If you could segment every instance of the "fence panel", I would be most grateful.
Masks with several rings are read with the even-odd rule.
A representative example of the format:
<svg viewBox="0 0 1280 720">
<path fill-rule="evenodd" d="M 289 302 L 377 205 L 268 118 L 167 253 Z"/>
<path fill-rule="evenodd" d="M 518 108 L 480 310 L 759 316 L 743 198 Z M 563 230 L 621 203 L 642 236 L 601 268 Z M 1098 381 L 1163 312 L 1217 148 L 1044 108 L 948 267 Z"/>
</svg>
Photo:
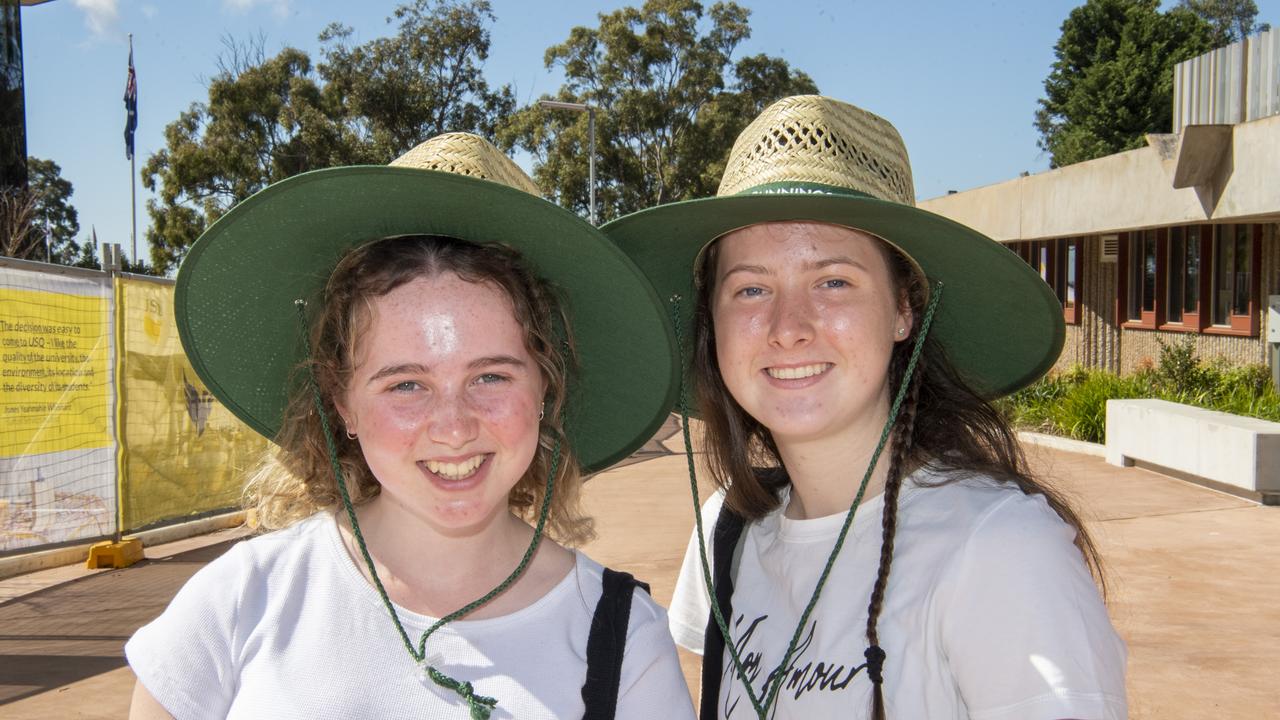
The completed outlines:
<svg viewBox="0 0 1280 720">
<path fill-rule="evenodd" d="M 173 317 L 173 282 L 129 277 L 121 280 L 122 363 L 121 388 L 123 407 L 124 528 L 133 530 L 237 506 L 245 471 L 260 458 L 267 442 L 233 417 L 208 391 L 194 373 L 180 345 Z"/>
<path fill-rule="evenodd" d="M 113 332 L 111 284 L 105 274 L 64 275 L 36 272 L 8 264 L 0 267 L 0 553 L 104 536 L 115 532 L 116 496 L 112 338 Z"/>
</svg>

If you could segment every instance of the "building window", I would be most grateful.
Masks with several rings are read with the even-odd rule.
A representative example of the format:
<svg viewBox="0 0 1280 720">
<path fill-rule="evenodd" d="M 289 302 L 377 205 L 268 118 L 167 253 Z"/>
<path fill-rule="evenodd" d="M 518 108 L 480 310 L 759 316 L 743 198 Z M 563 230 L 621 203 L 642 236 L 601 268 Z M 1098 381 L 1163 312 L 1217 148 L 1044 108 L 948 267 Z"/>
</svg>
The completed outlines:
<svg viewBox="0 0 1280 720">
<path fill-rule="evenodd" d="M 1127 232 L 1118 254 L 1116 312 L 1124 328 L 1257 336 L 1259 327 L 1261 225 L 1251 224 L 1189 226 Z"/>
<path fill-rule="evenodd" d="M 1157 231 L 1152 229 L 1139 232 L 1130 233 L 1127 251 L 1127 296 L 1125 317 L 1128 321 L 1146 327 L 1154 327 L 1156 314 L 1157 242 Z"/>
<path fill-rule="evenodd" d="M 1064 320 L 1070 324 L 1078 324 L 1080 315 L 1078 295 L 1079 289 L 1079 278 L 1082 273 L 1082 253 L 1080 239 L 1074 238 L 1010 243 L 1010 249 L 1030 265 L 1048 285 L 1063 306 Z"/>
<path fill-rule="evenodd" d="M 1201 274 L 1200 270 L 1202 250 L 1201 243 L 1201 226 L 1170 228 L 1167 253 L 1167 296 L 1166 316 L 1167 322 L 1199 329 L 1199 305 Z"/>
<path fill-rule="evenodd" d="M 1216 226 L 1213 239 L 1211 258 L 1211 331 L 1253 335 L 1257 333 L 1257 319 L 1254 307 L 1259 292 L 1257 267 L 1260 262 L 1259 253 L 1258 226 L 1242 224 Z"/>
</svg>

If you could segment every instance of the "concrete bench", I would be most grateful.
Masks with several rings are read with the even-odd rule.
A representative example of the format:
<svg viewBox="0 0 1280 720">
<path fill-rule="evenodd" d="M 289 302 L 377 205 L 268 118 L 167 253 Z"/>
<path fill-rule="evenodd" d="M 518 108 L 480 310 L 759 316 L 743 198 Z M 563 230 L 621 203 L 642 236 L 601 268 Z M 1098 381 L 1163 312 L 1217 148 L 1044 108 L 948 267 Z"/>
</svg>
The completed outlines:
<svg viewBox="0 0 1280 720">
<path fill-rule="evenodd" d="M 1280 423 L 1245 417 L 1160 400 L 1134 399 L 1130 400 L 1108 400 L 1106 410 L 1106 461 L 1112 465 L 1129 466 L 1138 460 L 1244 490 L 1270 504 L 1280 501 Z"/>
</svg>

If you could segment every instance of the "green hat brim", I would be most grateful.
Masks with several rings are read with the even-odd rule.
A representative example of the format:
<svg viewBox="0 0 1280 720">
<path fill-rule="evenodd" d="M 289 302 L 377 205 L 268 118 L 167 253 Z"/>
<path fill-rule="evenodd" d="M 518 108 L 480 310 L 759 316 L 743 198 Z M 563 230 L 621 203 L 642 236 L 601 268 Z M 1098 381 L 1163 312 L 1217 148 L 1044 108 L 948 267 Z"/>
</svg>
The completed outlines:
<svg viewBox="0 0 1280 720">
<path fill-rule="evenodd" d="M 712 241 L 733 230 L 760 223 L 786 221 L 815 221 L 859 229 L 885 239 L 902 250 L 920 267 L 931 283 L 943 282 L 944 291 L 929 335 L 942 345 L 950 361 L 973 390 L 991 399 L 1027 386 L 1052 368 L 1064 344 L 1065 328 L 1061 303 L 1041 277 L 1012 251 L 969 227 L 914 207 L 865 196 L 810 192 L 793 194 L 743 194 L 672 203 L 633 213 L 606 224 L 601 229 L 640 266 L 665 302 L 680 295 L 682 338 L 689 355 L 694 299 L 694 273 L 697 256 Z"/>
<path fill-rule="evenodd" d="M 233 414 L 270 440 L 276 437 L 304 355 L 303 330 L 294 301 L 321 302 L 325 284 L 340 258 L 352 248 L 374 239 L 411 234 L 443 235 L 478 243 L 502 243 L 517 250 L 536 274 L 556 287 L 567 307 L 578 356 L 578 372 L 571 379 L 564 427 L 583 471 L 601 470 L 631 453 L 649 439 L 665 419 L 678 391 L 678 367 L 671 324 L 651 286 L 632 262 L 587 222 L 543 199 L 496 183 L 449 173 L 400 167 L 360 166 L 319 170 L 288 178 L 249 197 L 212 225 L 190 249 L 176 277 L 175 314 L 180 338 L 195 371 L 210 390 Z"/>
</svg>

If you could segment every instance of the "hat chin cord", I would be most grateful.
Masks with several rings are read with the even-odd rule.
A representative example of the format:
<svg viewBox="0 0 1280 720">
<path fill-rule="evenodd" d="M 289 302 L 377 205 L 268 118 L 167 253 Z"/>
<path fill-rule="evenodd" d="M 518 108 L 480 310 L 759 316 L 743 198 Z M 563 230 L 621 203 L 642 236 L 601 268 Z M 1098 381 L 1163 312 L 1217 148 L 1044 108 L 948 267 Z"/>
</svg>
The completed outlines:
<svg viewBox="0 0 1280 720">
<path fill-rule="evenodd" d="M 683 434 L 692 494 L 697 538 L 704 583 L 712 614 L 730 655 L 735 670 L 758 717 L 765 720 L 784 683 L 784 675 L 844 542 L 882 451 L 891 435 L 902 403 L 907 392 L 942 293 L 943 284 L 936 281 L 901 383 L 896 394 L 887 419 L 859 488 L 809 601 L 799 620 L 782 660 L 772 672 L 768 673 L 760 697 L 753 688 L 714 593 L 714 586 L 707 554 L 688 418 L 688 390 L 682 373 L 679 400 Z M 879 693 L 883 682 L 883 665 L 886 655 L 881 647 L 873 644 L 864 653 L 867 661 L 865 667 L 875 693 Z M 671 297 L 672 314 L 676 338 L 683 365 L 684 339 L 680 308 L 681 299 L 678 294 Z"/>
<path fill-rule="evenodd" d="M 527 568 L 542 538 L 552 499 L 555 479 L 560 460 L 561 444 L 558 439 L 554 445 L 542 503 L 532 539 L 517 567 L 500 583 L 482 597 L 438 620 L 423 633 L 415 647 L 400 619 L 394 605 L 377 573 L 373 559 L 364 540 L 340 465 L 333 435 L 314 373 L 309 364 L 307 375 L 315 406 L 321 422 L 334 475 L 357 544 L 373 582 L 405 646 L 417 667 L 417 677 L 424 682 L 428 680 L 459 695 L 468 704 L 470 720 L 489 720 L 493 709 L 499 703 L 496 698 L 477 694 L 471 683 L 450 677 L 433 666 L 441 659 L 437 656 L 428 657 L 425 648 L 428 638 L 446 624 L 463 617 L 487 603 L 506 590 L 519 579 Z M 305 300 L 294 300 L 303 330 L 302 335 L 306 357 L 310 360 L 311 354 L 305 311 Z"/>
</svg>

